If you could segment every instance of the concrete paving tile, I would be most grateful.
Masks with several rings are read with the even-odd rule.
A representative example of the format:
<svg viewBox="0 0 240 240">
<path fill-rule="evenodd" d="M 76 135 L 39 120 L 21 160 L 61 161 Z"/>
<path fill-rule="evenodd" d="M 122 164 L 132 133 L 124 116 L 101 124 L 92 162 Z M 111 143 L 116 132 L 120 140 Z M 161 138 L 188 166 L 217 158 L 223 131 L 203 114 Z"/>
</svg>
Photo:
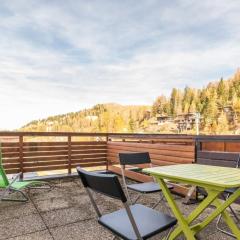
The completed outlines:
<svg viewBox="0 0 240 240">
<path fill-rule="evenodd" d="M 0 228 L 1 230 L 0 239 L 4 239 L 12 237 L 19 236 L 38 231 L 46 229 L 46 228 L 42 220 L 38 214 L 31 214 L 33 215 L 21 216 L 18 218 L 14 218 L 6 220 L 7 221 L 0 222 Z"/>
<path fill-rule="evenodd" d="M 108 240 L 112 239 L 113 235 L 108 231 L 100 225 L 98 224 L 96 220 L 92 220 L 88 221 L 82 221 L 72 224 L 61 227 L 55 228 L 50 229 L 51 232 L 55 240 L 80 240 L 78 239 L 85 240 Z"/>
<path fill-rule="evenodd" d="M 85 193 L 84 189 L 83 189 L 78 186 L 74 184 L 72 187 L 73 188 L 68 188 L 54 187 L 50 190 L 42 190 L 32 189 L 30 193 L 31 199 L 36 200 L 44 200 L 56 197 L 60 198 L 63 197 L 69 197 L 80 194 L 84 194 Z"/>
<path fill-rule="evenodd" d="M 235 239 L 225 234 L 218 232 L 215 233 L 205 237 L 206 240 L 232 240 Z"/>
<path fill-rule="evenodd" d="M 77 183 L 77 181 L 80 181 L 80 179 L 74 180 L 75 179 L 69 180 L 65 180 L 67 179 L 60 181 L 56 184 L 54 185 L 57 187 L 64 188 L 68 188 L 72 189 L 73 187 L 78 185 L 79 188 L 79 185 Z"/>
<path fill-rule="evenodd" d="M 12 238 L 7 239 L 9 240 L 53 240 L 53 239 L 49 232 L 47 231 L 49 230 L 43 230 L 45 231 L 41 231 L 37 232 L 24 235 Z"/>
<path fill-rule="evenodd" d="M 30 193 L 31 199 L 35 200 L 35 199 L 39 200 L 43 200 L 48 199 L 54 197 L 62 197 L 64 194 L 64 192 L 60 191 L 54 187 L 50 190 L 44 189 L 31 189 L 29 195 Z"/>
<path fill-rule="evenodd" d="M 70 198 L 71 202 L 72 205 L 76 206 L 80 206 L 84 205 L 89 206 L 91 204 L 90 201 L 89 197 L 86 193 L 82 193 L 80 194 L 71 196 Z"/>
<path fill-rule="evenodd" d="M 37 213 L 36 209 L 30 201 L 25 203 L 9 202 L 0 201 L 0 213 L 1 219 L 0 217 L 0 222 L 7 219 L 21 216 L 28 215 L 32 214 Z"/>
<path fill-rule="evenodd" d="M 42 215 L 44 220 L 44 221 L 48 227 L 53 227 L 65 225 L 67 224 L 77 222 L 75 221 L 85 220 L 96 217 L 96 215 L 93 210 L 94 209 L 83 207 L 73 207 L 71 208 L 63 209 L 59 209 L 55 211 L 53 211 L 47 212 Z"/>
<path fill-rule="evenodd" d="M 44 200 L 39 200 L 41 201 L 36 200 L 34 201 L 36 205 L 38 210 L 41 212 L 51 211 L 59 209 L 67 208 L 72 206 L 71 203 L 70 199 L 62 198 L 54 198 L 56 197 Z"/>
</svg>

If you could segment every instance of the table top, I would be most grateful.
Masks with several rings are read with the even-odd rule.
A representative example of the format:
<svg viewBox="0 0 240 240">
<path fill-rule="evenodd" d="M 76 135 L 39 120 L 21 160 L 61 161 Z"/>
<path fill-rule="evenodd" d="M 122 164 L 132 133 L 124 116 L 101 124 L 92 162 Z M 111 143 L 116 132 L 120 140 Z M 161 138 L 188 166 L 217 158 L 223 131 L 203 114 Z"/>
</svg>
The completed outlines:
<svg viewBox="0 0 240 240">
<path fill-rule="evenodd" d="M 202 186 L 206 186 L 206 185 L 215 187 L 224 188 L 229 188 L 240 187 L 240 169 L 236 168 L 222 167 L 205 165 L 197 164 L 180 164 L 176 165 L 164 166 L 159 167 L 147 168 L 142 171 L 150 174 L 155 177 L 159 177 L 163 179 L 166 179 L 178 182 L 182 182 L 194 185 Z"/>
</svg>

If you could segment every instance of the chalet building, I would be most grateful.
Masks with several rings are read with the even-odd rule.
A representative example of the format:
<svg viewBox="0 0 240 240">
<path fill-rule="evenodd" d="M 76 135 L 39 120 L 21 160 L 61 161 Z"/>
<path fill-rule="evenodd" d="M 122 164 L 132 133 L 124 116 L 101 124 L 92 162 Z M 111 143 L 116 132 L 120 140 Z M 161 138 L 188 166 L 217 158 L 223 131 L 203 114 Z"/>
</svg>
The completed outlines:
<svg viewBox="0 0 240 240">
<path fill-rule="evenodd" d="M 173 118 L 169 116 L 163 115 L 158 115 L 156 118 L 158 125 L 160 125 L 168 123 L 172 123 L 173 122 Z"/>
<path fill-rule="evenodd" d="M 236 124 L 238 119 L 237 115 L 234 111 L 232 107 L 233 106 L 226 106 L 221 109 L 219 109 L 220 114 L 222 110 L 226 115 L 227 119 L 230 124 Z"/>
<path fill-rule="evenodd" d="M 188 113 L 186 114 L 181 114 L 177 115 L 177 116 L 174 120 L 175 124 L 176 122 L 177 128 L 179 131 L 180 132 L 188 130 L 192 130 L 196 125 L 196 113 Z"/>
</svg>

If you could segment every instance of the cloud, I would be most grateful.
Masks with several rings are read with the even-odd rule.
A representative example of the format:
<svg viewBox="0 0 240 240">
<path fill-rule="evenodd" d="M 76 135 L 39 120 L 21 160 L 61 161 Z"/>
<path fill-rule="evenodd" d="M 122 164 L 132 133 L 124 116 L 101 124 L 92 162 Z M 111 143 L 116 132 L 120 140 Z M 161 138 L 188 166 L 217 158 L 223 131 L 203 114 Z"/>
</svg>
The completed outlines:
<svg viewBox="0 0 240 240">
<path fill-rule="evenodd" d="M 202 87 L 212 80 L 216 80 L 222 77 L 228 78 L 239 67 L 240 51 L 240 33 L 239 28 L 240 20 L 238 16 L 240 9 L 239 1 L 232 0 L 220 1 L 193 1 L 189 0 L 175 1 L 159 1 L 155 0 L 145 1 L 112 1 L 108 0 L 102 1 L 64 0 L 46 1 L 14 0 L 0 3 L 0 104 L 1 110 L 0 129 L 6 128 L 10 129 L 17 128 L 31 120 L 46 117 L 50 115 L 74 111 L 102 102 L 116 102 L 126 104 L 151 104 L 154 99 L 162 93 L 168 95 L 173 87 L 183 88 L 187 85 L 194 87 Z"/>
</svg>

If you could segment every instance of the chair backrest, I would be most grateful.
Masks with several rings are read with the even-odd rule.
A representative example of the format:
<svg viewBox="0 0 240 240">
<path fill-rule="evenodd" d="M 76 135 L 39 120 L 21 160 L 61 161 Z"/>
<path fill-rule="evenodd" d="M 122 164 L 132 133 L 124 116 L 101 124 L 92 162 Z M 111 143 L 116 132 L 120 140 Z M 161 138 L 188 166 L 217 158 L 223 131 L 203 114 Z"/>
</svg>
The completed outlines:
<svg viewBox="0 0 240 240">
<path fill-rule="evenodd" d="M 150 157 L 149 152 L 139 152 L 137 153 L 119 153 L 119 158 L 121 166 L 122 165 L 129 165 L 140 164 L 151 163 L 151 161 Z"/>
<path fill-rule="evenodd" d="M 117 176 L 112 174 L 107 174 L 88 172 L 79 167 L 77 167 L 77 171 L 88 194 L 90 198 L 90 200 L 99 218 L 100 216 L 101 218 L 101 214 L 97 206 L 89 189 L 91 189 L 95 191 L 103 194 L 113 198 L 121 200 L 126 210 L 129 219 L 134 231 L 136 235 L 138 240 L 143 240 L 140 233 L 133 216 L 130 208 L 127 202 L 127 199 L 123 191 Z"/>
<path fill-rule="evenodd" d="M 6 188 L 9 184 L 8 178 L 7 177 L 2 165 L 2 157 L 1 146 L 1 142 L 0 144 L 0 188 Z"/>
<path fill-rule="evenodd" d="M 227 152 L 218 152 L 202 151 L 198 151 L 197 154 L 197 159 L 196 163 L 200 164 L 217 166 L 228 167 L 237 168 L 235 167 L 240 167 L 240 155 L 239 153 Z"/>
<path fill-rule="evenodd" d="M 117 176 L 112 174 L 106 174 L 98 173 L 88 172 L 77 166 L 77 170 L 80 177 L 85 188 L 89 188 L 95 191 L 103 194 L 113 198 L 121 200 L 123 203 L 127 202 L 127 199 L 123 191 Z"/>
</svg>

